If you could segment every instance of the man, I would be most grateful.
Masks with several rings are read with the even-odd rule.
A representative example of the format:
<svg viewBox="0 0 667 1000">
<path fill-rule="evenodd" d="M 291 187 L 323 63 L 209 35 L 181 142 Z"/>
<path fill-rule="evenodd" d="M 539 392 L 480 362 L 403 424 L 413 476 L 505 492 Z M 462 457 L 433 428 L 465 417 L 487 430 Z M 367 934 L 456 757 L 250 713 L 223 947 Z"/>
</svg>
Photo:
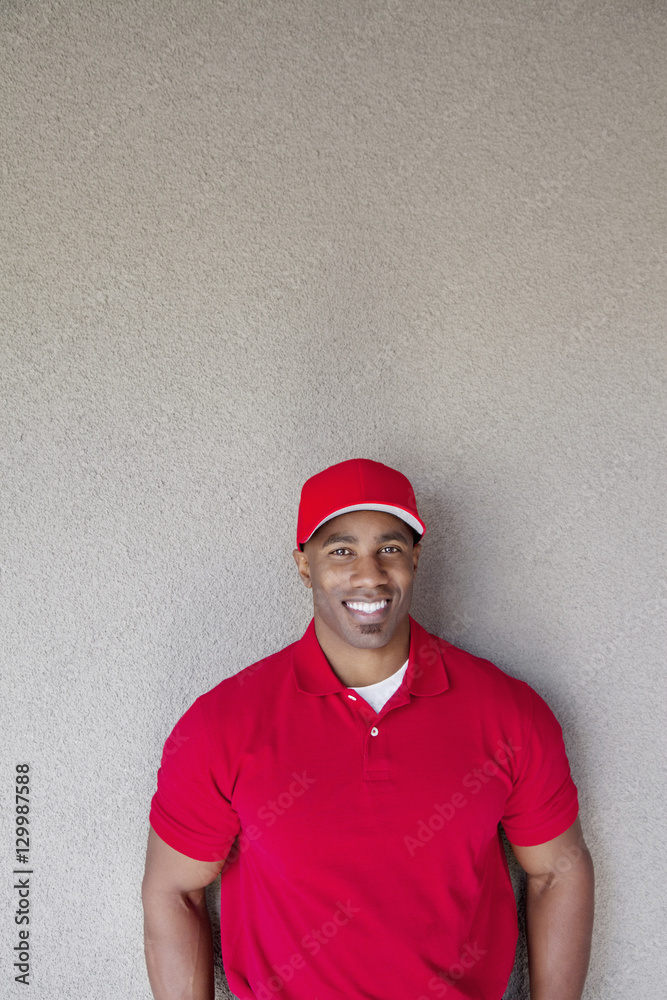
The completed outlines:
<svg viewBox="0 0 667 1000">
<path fill-rule="evenodd" d="M 410 483 L 401 473 L 375 462 L 357 458 L 324 470 L 303 485 L 294 558 L 303 583 L 312 590 L 314 616 L 302 639 L 224 681 L 193 704 L 167 740 L 153 803 L 143 892 L 148 973 L 156 1000 L 210 1000 L 213 996 L 212 943 L 203 889 L 221 871 L 221 952 L 230 988 L 243 1000 L 436 1000 L 500 1000 L 512 969 L 517 935 L 516 908 L 499 830 L 501 823 L 527 876 L 527 920 L 532 1000 L 579 1000 L 588 964 L 593 914 L 593 869 L 578 819 L 578 805 L 558 723 L 544 701 L 524 682 L 426 632 L 408 615 L 424 530 Z"/>
</svg>

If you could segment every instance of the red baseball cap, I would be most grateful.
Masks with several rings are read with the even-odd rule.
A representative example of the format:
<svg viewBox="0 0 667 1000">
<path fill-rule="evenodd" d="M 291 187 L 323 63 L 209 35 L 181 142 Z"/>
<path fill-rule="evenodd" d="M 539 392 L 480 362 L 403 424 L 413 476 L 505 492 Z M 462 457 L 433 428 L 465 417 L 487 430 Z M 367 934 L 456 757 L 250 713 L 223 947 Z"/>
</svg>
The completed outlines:
<svg viewBox="0 0 667 1000">
<path fill-rule="evenodd" d="M 351 459 L 329 467 L 308 479 L 302 489 L 298 514 L 297 533 L 297 545 L 300 550 L 319 527 L 327 521 L 341 514 L 358 510 L 376 510 L 388 512 L 400 518 L 422 537 L 425 532 L 425 527 L 418 514 L 414 492 L 409 480 L 401 473 L 381 463 L 366 459 Z"/>
</svg>

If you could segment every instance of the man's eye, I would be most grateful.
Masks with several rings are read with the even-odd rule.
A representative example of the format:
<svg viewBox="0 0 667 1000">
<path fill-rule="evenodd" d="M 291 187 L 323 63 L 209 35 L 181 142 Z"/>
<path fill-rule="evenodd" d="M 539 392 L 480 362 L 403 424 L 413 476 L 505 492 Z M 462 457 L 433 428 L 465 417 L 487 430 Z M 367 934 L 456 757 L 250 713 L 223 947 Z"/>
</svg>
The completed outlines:
<svg viewBox="0 0 667 1000">
<path fill-rule="evenodd" d="M 349 552 L 349 550 L 345 548 L 339 548 L 333 551 L 330 553 L 334 555 L 339 554 L 345 554 Z"/>
<path fill-rule="evenodd" d="M 382 551 L 386 551 L 397 552 L 401 550 L 396 546 L 385 546 Z"/>
</svg>

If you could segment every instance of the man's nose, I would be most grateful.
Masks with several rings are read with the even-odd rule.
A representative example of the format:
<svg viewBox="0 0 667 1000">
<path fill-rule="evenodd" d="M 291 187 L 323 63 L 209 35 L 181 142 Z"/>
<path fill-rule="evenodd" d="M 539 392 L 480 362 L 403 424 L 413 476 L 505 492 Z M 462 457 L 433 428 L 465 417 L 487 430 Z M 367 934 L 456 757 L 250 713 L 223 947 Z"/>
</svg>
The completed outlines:
<svg viewBox="0 0 667 1000">
<path fill-rule="evenodd" d="M 370 555 L 357 557 L 354 564 L 351 581 L 354 585 L 361 587 L 361 586 L 374 587 L 387 582 L 387 573 L 378 556 L 374 554 Z"/>
</svg>

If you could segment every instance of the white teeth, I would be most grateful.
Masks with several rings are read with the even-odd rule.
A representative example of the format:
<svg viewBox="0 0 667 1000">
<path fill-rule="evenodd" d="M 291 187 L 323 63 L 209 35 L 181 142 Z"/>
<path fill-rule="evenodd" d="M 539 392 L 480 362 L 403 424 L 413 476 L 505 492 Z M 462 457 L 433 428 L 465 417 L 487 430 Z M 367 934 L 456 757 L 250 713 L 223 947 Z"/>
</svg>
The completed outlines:
<svg viewBox="0 0 667 1000">
<path fill-rule="evenodd" d="M 353 610 L 361 611 L 369 614 L 377 611 L 383 608 L 389 603 L 386 599 L 372 603 L 362 602 L 353 602 L 351 601 L 345 602 L 347 607 Z"/>
</svg>

